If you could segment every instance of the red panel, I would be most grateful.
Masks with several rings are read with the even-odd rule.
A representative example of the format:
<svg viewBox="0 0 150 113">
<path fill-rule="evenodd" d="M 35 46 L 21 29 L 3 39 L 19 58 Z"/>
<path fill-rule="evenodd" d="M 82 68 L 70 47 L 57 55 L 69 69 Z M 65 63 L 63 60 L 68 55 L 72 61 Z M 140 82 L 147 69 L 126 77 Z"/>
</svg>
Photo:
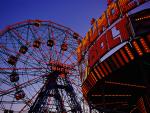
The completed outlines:
<svg viewBox="0 0 150 113">
<path fill-rule="evenodd" d="M 128 12 L 134 8 L 137 7 L 137 2 L 136 4 L 135 0 L 118 0 L 119 5 L 123 14 L 127 13 Z"/>
<path fill-rule="evenodd" d="M 119 18 L 120 14 L 119 10 L 117 6 L 116 2 L 113 2 L 108 6 L 107 11 L 107 15 L 109 22 L 110 25 L 116 20 Z"/>
<path fill-rule="evenodd" d="M 122 66 L 126 65 L 125 64 L 123 60 L 119 54 L 118 52 L 115 54 L 117 59 L 121 65 Z"/>
<path fill-rule="evenodd" d="M 81 44 L 80 44 L 77 49 L 76 52 L 77 52 L 77 56 L 78 62 L 81 62 L 82 57 L 81 48 L 82 47 Z"/>
<path fill-rule="evenodd" d="M 89 41 L 89 37 L 85 37 L 82 41 L 82 52 L 86 50 L 90 43 Z M 88 36 L 87 34 L 86 36 Z"/>
<path fill-rule="evenodd" d="M 97 80 L 93 77 L 95 76 L 92 71 L 89 76 L 89 78 L 92 82 L 92 87 L 95 85 L 96 81 Z"/>
<path fill-rule="evenodd" d="M 99 79 L 103 79 L 102 78 L 100 74 L 97 70 L 95 66 L 94 71 Z"/>
<path fill-rule="evenodd" d="M 121 55 L 124 59 L 126 63 L 129 63 L 129 60 L 123 49 L 120 49 L 120 53 Z"/>
<path fill-rule="evenodd" d="M 98 67 L 97 65 L 97 68 L 100 73 L 102 77 L 105 77 L 104 73 L 99 65 Z"/>
<path fill-rule="evenodd" d="M 108 50 L 108 46 L 106 38 L 106 34 L 102 35 L 98 40 L 97 39 L 96 46 L 98 50 L 98 56 L 99 58 L 103 56 Z"/>
<path fill-rule="evenodd" d="M 107 36 L 108 44 L 110 49 L 116 46 L 121 43 L 121 41 L 119 37 L 118 37 L 114 39 L 112 33 L 112 32 L 113 31 L 109 30 L 106 32 Z"/>
<path fill-rule="evenodd" d="M 93 32 L 92 37 L 91 36 L 92 40 L 95 40 L 98 36 L 98 32 L 97 21 L 95 21 L 93 25 L 93 29 L 92 27 Z M 91 43 L 91 40 L 90 41 Z"/>
<path fill-rule="evenodd" d="M 116 25 L 116 29 L 120 31 L 120 33 L 122 41 L 124 41 L 129 40 L 130 36 L 129 35 L 128 29 L 129 30 L 127 26 L 128 26 L 128 17 L 124 16 L 122 20 L 119 21 Z"/>
<path fill-rule="evenodd" d="M 89 60 L 88 58 L 89 62 L 90 67 L 92 67 L 100 57 L 101 57 L 107 52 L 108 48 L 106 39 L 106 35 L 102 35 L 97 41 L 96 44 L 95 44 L 90 48 L 89 53 Z"/>
<path fill-rule="evenodd" d="M 101 19 L 100 17 L 97 21 L 98 27 L 98 31 L 99 29 L 100 34 L 104 31 L 104 27 L 106 29 L 108 27 L 108 23 L 105 12 L 104 12 L 101 17 Z"/>
<path fill-rule="evenodd" d="M 91 80 L 92 78 L 94 82 L 94 86 L 96 84 L 97 80 L 97 79 L 94 74 L 95 73 L 91 72 Z"/>
<path fill-rule="evenodd" d="M 107 4 L 110 5 L 113 1 L 114 0 L 107 0 Z"/>
<path fill-rule="evenodd" d="M 106 75 L 108 75 L 108 73 L 106 69 L 103 64 L 104 63 L 100 63 L 100 66 L 103 71 L 105 74 Z"/>
<path fill-rule="evenodd" d="M 127 45 L 124 47 L 127 53 L 131 60 L 134 60 L 134 56 L 128 45 Z"/>
<path fill-rule="evenodd" d="M 136 41 L 134 41 L 132 42 L 133 46 L 140 57 L 141 56 L 143 55 L 143 53 L 140 47 Z"/>
<path fill-rule="evenodd" d="M 98 58 L 98 55 L 96 49 L 97 49 L 95 45 L 89 49 L 89 54 L 88 58 L 89 66 L 92 67 L 94 65 Z"/>
<path fill-rule="evenodd" d="M 150 53 L 150 49 L 148 45 L 144 39 L 145 38 L 140 38 L 141 45 L 143 46 L 144 52 L 149 53 Z"/>
<path fill-rule="evenodd" d="M 88 33 L 90 44 L 95 40 L 95 37 L 93 35 L 93 31 L 91 27 L 88 32 Z"/>
<path fill-rule="evenodd" d="M 120 66 L 118 62 L 114 56 L 113 54 L 112 57 L 111 57 L 113 61 L 117 68 L 120 68 Z"/>
</svg>

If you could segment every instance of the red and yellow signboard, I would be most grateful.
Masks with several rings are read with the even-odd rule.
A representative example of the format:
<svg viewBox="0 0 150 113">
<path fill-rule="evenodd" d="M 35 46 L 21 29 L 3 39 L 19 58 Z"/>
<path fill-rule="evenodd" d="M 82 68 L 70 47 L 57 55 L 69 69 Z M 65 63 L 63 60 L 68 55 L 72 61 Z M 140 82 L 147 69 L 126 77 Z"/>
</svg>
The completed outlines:
<svg viewBox="0 0 150 113">
<path fill-rule="evenodd" d="M 93 66 L 97 59 L 101 58 L 105 53 L 119 44 L 125 41 L 130 39 L 129 35 L 131 35 L 130 32 L 130 27 L 127 25 L 129 25 L 128 16 L 126 16 L 126 13 L 140 5 L 150 0 L 118 0 L 112 1 L 114 0 L 108 0 L 108 6 L 107 10 L 103 13 L 101 17 L 96 20 L 93 24 L 92 28 L 87 32 L 87 34 L 80 44 L 77 49 L 78 61 L 79 63 L 83 59 L 84 55 L 85 52 L 89 50 L 90 57 L 89 58 L 90 66 Z M 120 35 L 119 37 L 113 37 L 111 28 L 110 28 L 113 23 L 115 23 L 113 27 L 112 25 L 112 29 L 114 27 L 119 31 Z M 96 41 L 96 42 L 94 45 L 93 43 Z M 94 59 L 94 60 L 92 59 L 93 57 Z"/>
<path fill-rule="evenodd" d="M 112 30 L 110 29 L 106 31 L 103 35 L 100 35 L 95 43 L 89 50 L 89 66 L 92 67 L 99 58 L 100 58 L 107 52 L 111 49 L 118 45 L 119 44 L 124 41 L 129 40 L 130 36 L 129 38 L 128 27 L 128 17 L 124 16 L 115 26 L 115 28 L 119 31 L 120 35 L 116 37 L 113 37 L 112 32 Z"/>
</svg>

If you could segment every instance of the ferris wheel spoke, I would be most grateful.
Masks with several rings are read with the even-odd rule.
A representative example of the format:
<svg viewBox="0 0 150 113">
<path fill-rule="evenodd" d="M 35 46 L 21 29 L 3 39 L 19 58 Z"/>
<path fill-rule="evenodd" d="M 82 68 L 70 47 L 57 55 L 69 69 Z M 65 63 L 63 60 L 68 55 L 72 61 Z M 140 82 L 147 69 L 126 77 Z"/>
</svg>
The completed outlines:
<svg viewBox="0 0 150 113">
<path fill-rule="evenodd" d="M 36 39 L 41 40 L 42 44 L 45 44 L 44 40 L 42 40 L 42 38 L 43 36 L 38 34 L 38 31 L 35 29 L 35 27 L 33 26 L 31 28 L 32 33 L 35 34 L 34 37 L 38 37 Z M 39 51 L 43 57 L 43 58 L 46 58 L 47 57 L 48 58 L 48 54 L 46 54 L 46 52 L 44 52 L 44 50 L 42 50 L 42 47 L 41 48 L 39 48 Z M 43 32 L 43 34 L 46 32 L 46 28 L 45 28 L 45 32 Z M 37 28 L 38 29 L 38 28 Z M 36 35 L 36 36 L 35 36 Z M 47 46 L 46 46 L 47 47 Z"/>
<path fill-rule="evenodd" d="M 9 27 L 2 35 L 2 38 L 0 38 L 0 84 L 6 88 L 0 87 L 0 100 L 1 98 L 0 108 L 3 112 L 6 109 L 15 110 L 19 105 L 18 112 L 31 112 L 39 108 L 39 112 L 65 112 L 73 110 L 81 111 L 81 107 L 78 101 L 82 96 L 80 86 L 81 84 L 79 76 L 79 71 L 77 63 L 76 48 L 78 44 L 76 39 L 72 36 L 74 32 L 70 29 L 50 21 L 32 20 L 21 22 Z M 10 101 L 9 107 L 7 107 L 5 100 L 9 103 Z M 9 80 L 12 76 L 14 79 Z M 15 58 L 17 60 L 11 60 Z M 11 100 L 7 101 L 7 98 Z M 39 105 L 41 107 L 35 107 Z"/>
<path fill-rule="evenodd" d="M 64 52 L 61 48 L 58 53 L 57 51 L 57 58 L 58 62 L 60 62 L 64 54 Z M 63 44 L 63 43 L 62 42 L 62 44 Z"/>
<path fill-rule="evenodd" d="M 36 62 L 39 62 L 44 64 L 47 65 L 47 62 L 44 62 L 43 60 L 37 59 L 38 58 L 38 56 L 36 56 L 34 57 L 34 54 L 33 53 L 29 53 L 29 55 L 23 55 L 23 57 L 26 57 L 27 60 L 29 58 L 36 61 Z M 1 46 L 4 49 L 8 51 L 16 54 L 21 54 L 19 52 L 14 51 L 13 50 L 2 45 Z M 3 53 L 5 54 L 8 55 L 9 53 Z M 35 58 L 36 57 L 36 58 Z"/>
<path fill-rule="evenodd" d="M 10 42 L 12 43 L 7 46 L 11 46 L 11 47 L 14 51 L 18 51 L 17 50 L 18 43 L 20 45 L 19 43 L 21 42 L 16 42 L 15 37 L 14 39 L 14 35 L 13 37 L 9 31 L 9 34 L 11 38 Z M 18 40 L 17 39 L 17 41 L 18 41 Z"/>
<path fill-rule="evenodd" d="M 46 51 L 41 48 L 39 48 L 39 53 L 41 54 L 42 58 L 42 60 L 46 62 L 47 63 L 48 58 L 49 60 L 49 55 L 45 52 L 43 51 Z"/>
<path fill-rule="evenodd" d="M 49 25 L 47 26 L 48 32 L 48 40 L 52 41 L 50 40 L 52 40 L 53 43 L 52 44 L 50 48 L 49 49 L 46 45 L 48 52 L 49 56 L 49 60 L 52 59 L 52 54 L 53 54 L 52 50 L 52 46 L 55 44 L 54 39 L 52 36 L 52 28 L 49 27 Z M 48 46 L 48 41 L 47 44 Z"/>
<path fill-rule="evenodd" d="M 1 63 L 0 61 L 0 66 L 3 67 L 6 65 L 8 67 L 10 67 L 7 62 L 7 61 L 3 55 L 0 55 Z M 0 72 L 1 74 L 1 70 Z"/>
<path fill-rule="evenodd" d="M 29 41 L 29 35 L 30 29 L 30 25 L 28 23 L 26 33 L 26 39 L 28 43 Z"/>
<path fill-rule="evenodd" d="M 39 68 L 33 67 L 35 68 L 15 68 L 16 71 L 17 70 L 35 70 L 33 69 L 37 70 L 42 69 L 44 68 Z M 0 68 L 0 70 L 13 70 L 14 68 Z"/>
<path fill-rule="evenodd" d="M 75 54 L 74 50 L 73 52 L 71 52 L 69 56 L 68 56 L 64 62 L 65 63 Z"/>
<path fill-rule="evenodd" d="M 24 88 L 25 87 L 33 84 L 36 83 L 36 82 L 41 80 L 42 79 L 39 79 L 43 77 L 47 75 L 42 75 L 40 76 L 39 76 L 35 78 L 30 80 L 18 85 L 17 87 L 21 87 Z M 13 87 L 9 89 L 1 91 L 0 96 L 2 96 L 2 95 L 10 93 L 16 90 L 16 86 L 14 87 Z"/>
<path fill-rule="evenodd" d="M 5 84 L 5 85 L 13 87 L 11 86 L 13 86 L 11 82 L 10 84 L 10 82 L 6 80 L 1 78 L 0 80 L 1 84 Z M 0 92 L 3 92 L 1 89 Z"/>
<path fill-rule="evenodd" d="M 20 39 L 26 44 L 31 44 L 19 34 L 19 32 L 14 29 L 12 29 L 12 33 L 13 33 L 17 36 L 13 36 Z"/>
<path fill-rule="evenodd" d="M 33 100 L 39 93 L 43 87 L 44 86 L 42 86 L 39 91 L 36 92 L 29 101 L 30 102 L 34 101 Z M 22 113 L 27 106 L 27 104 L 18 112 L 21 113 Z"/>
<path fill-rule="evenodd" d="M 57 48 L 56 42 L 55 42 L 54 43 L 54 47 L 53 47 L 55 54 L 53 52 L 53 55 L 56 55 L 52 57 L 56 60 L 57 60 L 59 55 Z M 52 38 L 54 41 L 57 41 L 55 39 L 54 32 L 55 31 L 51 30 L 52 34 Z"/>
<path fill-rule="evenodd" d="M 42 38 L 45 33 L 46 35 L 46 32 L 47 28 L 45 26 L 44 30 L 45 31 L 43 31 L 39 34 L 40 29 L 39 28 L 39 27 L 34 28 L 36 27 L 34 26 L 31 27 L 31 28 L 34 34 L 40 39 Z M 39 26 L 40 26 L 40 25 L 39 24 Z"/>
<path fill-rule="evenodd" d="M 77 62 L 74 60 L 73 54 L 69 53 L 66 52 L 65 54 L 63 54 L 64 57 L 62 58 L 63 60 L 62 63 L 66 64 L 67 63 L 71 64 L 73 66 L 73 65 L 77 65 Z M 71 55 L 70 54 L 71 54 Z M 69 56 L 70 55 L 70 56 Z"/>
<path fill-rule="evenodd" d="M 29 53 L 29 56 L 26 56 L 29 58 L 36 61 L 37 64 L 33 63 L 36 65 L 38 64 L 42 66 L 43 68 L 43 65 L 47 65 L 47 63 L 44 59 L 44 62 L 43 59 L 39 56 L 41 55 L 35 54 L 35 51 L 31 52 L 27 52 Z M 33 60 L 32 62 L 34 62 Z"/>
<path fill-rule="evenodd" d="M 13 30 L 14 34 L 18 37 L 16 38 L 19 38 L 26 44 L 30 46 L 31 46 L 31 48 L 35 49 L 30 45 L 31 44 L 27 41 L 29 40 L 22 39 L 24 38 L 15 30 Z M 41 62 L 43 62 L 42 60 Z M 40 52 L 41 52 L 41 51 L 40 50 Z M 32 55 L 31 54 L 31 56 L 32 56 Z M 38 58 L 38 57 L 37 56 L 37 58 Z M 46 62 L 45 61 L 45 63 L 46 63 Z"/>
</svg>

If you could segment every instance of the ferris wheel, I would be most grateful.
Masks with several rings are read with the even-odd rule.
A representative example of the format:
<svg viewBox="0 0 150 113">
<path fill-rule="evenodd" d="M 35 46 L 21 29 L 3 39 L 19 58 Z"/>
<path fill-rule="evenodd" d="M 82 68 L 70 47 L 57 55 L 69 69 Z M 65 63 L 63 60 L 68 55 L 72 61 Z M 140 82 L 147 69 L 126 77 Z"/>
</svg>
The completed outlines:
<svg viewBox="0 0 150 113">
<path fill-rule="evenodd" d="M 0 33 L 0 112 L 9 113 L 27 113 L 25 112 L 34 113 L 82 113 L 83 99 L 81 91 L 81 86 L 79 69 L 77 61 L 76 50 L 77 46 L 81 39 L 79 35 L 68 28 L 50 21 L 34 20 L 29 20 L 22 22 L 9 26 Z"/>
</svg>

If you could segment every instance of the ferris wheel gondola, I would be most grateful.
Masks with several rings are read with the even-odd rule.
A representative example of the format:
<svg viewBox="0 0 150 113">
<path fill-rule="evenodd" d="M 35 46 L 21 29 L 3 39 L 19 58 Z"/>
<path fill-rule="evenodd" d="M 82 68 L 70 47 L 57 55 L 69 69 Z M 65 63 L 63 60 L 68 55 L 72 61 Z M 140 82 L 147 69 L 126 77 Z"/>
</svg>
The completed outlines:
<svg viewBox="0 0 150 113">
<path fill-rule="evenodd" d="M 49 112 L 82 112 L 82 108 L 83 104 L 81 104 L 83 99 L 81 89 L 81 84 L 79 74 L 79 69 L 77 61 L 76 49 L 81 38 L 77 33 L 68 28 L 50 21 L 34 20 L 29 20 L 17 23 L 8 27 L 1 32 L 0 39 L 0 101 L 0 111 L 6 112 L 14 112 L 12 111 L 21 112 Z"/>
</svg>

